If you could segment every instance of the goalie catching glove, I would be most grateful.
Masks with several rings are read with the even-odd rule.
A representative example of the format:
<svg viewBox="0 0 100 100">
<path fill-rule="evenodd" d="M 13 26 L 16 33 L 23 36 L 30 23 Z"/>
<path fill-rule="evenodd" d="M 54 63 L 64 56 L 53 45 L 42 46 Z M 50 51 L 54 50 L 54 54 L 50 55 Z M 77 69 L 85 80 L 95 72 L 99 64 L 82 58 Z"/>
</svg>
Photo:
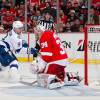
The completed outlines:
<svg viewBox="0 0 100 100">
<path fill-rule="evenodd" d="M 43 72 L 46 66 L 46 62 L 39 57 L 36 57 L 38 58 L 34 60 L 31 64 L 30 69 L 31 73 L 36 74 Z"/>
<path fill-rule="evenodd" d="M 28 53 L 31 54 L 33 54 L 34 57 L 37 57 L 39 51 L 37 50 L 39 49 L 34 48 L 30 48 Z"/>
</svg>

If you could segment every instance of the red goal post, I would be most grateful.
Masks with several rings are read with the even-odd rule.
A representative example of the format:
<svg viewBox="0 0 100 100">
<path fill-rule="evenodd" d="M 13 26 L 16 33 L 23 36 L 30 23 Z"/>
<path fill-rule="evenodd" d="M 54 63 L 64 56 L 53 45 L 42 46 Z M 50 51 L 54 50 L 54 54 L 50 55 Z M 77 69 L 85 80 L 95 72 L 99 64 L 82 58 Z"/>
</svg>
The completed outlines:
<svg viewBox="0 0 100 100">
<path fill-rule="evenodd" d="M 100 52 L 99 53 L 100 45 L 100 25 L 87 25 L 84 30 L 84 67 L 85 65 L 84 72 L 84 84 L 87 85 L 89 84 L 89 79 L 90 81 L 89 76 L 89 61 L 91 58 L 93 63 L 94 58 L 93 60 L 94 57 L 93 56 L 94 54 L 97 58 L 100 56 L 98 55 Z M 90 53 L 89 46 L 89 42 L 91 42 L 91 40 L 96 40 L 96 41 L 92 43 L 94 44 L 90 46 L 94 46 L 90 48 L 91 50 L 91 51 Z M 97 59 L 95 57 L 95 61 L 94 62 L 97 60 L 98 60 L 98 65 L 99 63 L 100 65 L 100 59 Z M 96 62 L 93 66 L 97 66 L 95 64 L 97 64 Z M 98 45 L 95 44 L 98 43 Z M 93 58 L 90 57 L 92 56 Z M 96 50 L 97 49 L 99 50 Z"/>
</svg>

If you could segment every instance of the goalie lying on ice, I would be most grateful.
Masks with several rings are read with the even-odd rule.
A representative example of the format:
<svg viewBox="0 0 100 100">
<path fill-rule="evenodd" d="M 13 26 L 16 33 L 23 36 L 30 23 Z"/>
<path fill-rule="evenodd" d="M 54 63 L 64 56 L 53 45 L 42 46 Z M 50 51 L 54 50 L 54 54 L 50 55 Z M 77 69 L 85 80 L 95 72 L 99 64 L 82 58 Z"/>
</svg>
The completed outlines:
<svg viewBox="0 0 100 100">
<path fill-rule="evenodd" d="M 34 30 L 36 34 L 37 33 L 39 35 L 40 49 L 40 55 L 35 62 L 35 64 L 33 61 L 33 64 L 32 71 L 38 74 L 44 73 L 46 75 L 47 73 L 50 77 L 50 75 L 54 75 L 56 76 L 56 80 L 54 77 L 54 79 L 56 83 L 58 82 L 62 83 L 60 82 L 65 82 L 66 76 L 65 70 L 66 64 L 66 60 L 68 57 L 66 52 L 61 44 L 60 39 L 56 34 L 56 33 L 49 30 L 46 30 L 45 32 L 45 27 L 41 26 L 42 25 L 37 25 Z M 77 79 L 76 76 L 72 76 L 74 77 L 69 80 L 70 81 L 74 82 L 73 81 L 78 83 L 79 81 L 78 77 Z M 67 76 L 69 79 L 68 75 Z M 54 81 L 53 82 L 54 84 Z"/>
</svg>

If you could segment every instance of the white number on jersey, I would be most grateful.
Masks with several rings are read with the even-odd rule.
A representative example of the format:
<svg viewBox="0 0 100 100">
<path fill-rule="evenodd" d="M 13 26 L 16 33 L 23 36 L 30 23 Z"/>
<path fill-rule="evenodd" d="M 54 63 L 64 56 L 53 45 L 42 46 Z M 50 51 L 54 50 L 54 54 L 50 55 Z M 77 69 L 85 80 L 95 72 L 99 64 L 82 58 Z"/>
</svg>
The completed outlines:
<svg viewBox="0 0 100 100">
<path fill-rule="evenodd" d="M 64 47 L 63 47 L 59 38 L 57 40 L 57 36 L 55 34 L 54 37 L 56 40 L 56 42 L 59 46 L 60 44 L 61 51 L 60 49 L 60 54 L 65 54 L 65 52 Z"/>
<path fill-rule="evenodd" d="M 42 48 L 44 48 L 48 47 L 48 46 L 47 42 L 42 42 L 44 43 L 41 43 Z"/>
</svg>

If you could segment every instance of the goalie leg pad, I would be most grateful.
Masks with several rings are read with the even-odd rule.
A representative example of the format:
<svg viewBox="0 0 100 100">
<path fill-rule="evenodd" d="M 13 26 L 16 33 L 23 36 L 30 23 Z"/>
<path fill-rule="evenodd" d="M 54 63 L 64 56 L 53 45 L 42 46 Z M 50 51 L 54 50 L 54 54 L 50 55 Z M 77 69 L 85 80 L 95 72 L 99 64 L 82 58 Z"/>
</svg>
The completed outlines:
<svg viewBox="0 0 100 100">
<path fill-rule="evenodd" d="M 63 86 L 64 85 L 60 82 L 59 81 L 55 75 L 47 74 L 38 74 L 37 79 L 38 86 L 50 89 L 55 89 Z"/>
<path fill-rule="evenodd" d="M 65 67 L 66 66 L 62 66 L 57 64 L 50 64 L 48 67 L 46 74 L 52 74 L 57 76 L 60 80 L 64 81 L 65 75 L 65 69 L 64 71 Z"/>
</svg>

